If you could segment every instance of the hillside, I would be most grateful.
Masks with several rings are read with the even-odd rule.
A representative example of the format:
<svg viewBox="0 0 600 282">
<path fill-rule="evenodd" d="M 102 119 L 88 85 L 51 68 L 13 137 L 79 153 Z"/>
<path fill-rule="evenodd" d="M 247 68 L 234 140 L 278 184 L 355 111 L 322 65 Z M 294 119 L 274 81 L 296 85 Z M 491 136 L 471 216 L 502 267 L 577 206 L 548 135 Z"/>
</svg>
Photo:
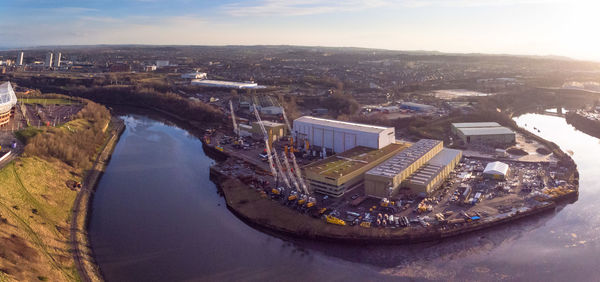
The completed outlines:
<svg viewBox="0 0 600 282">
<path fill-rule="evenodd" d="M 0 170 L 0 281 L 80 281 L 75 265 L 69 239 L 70 219 L 73 204 L 78 188 L 71 187 L 73 182 L 81 182 L 99 149 L 105 141 L 110 114 L 104 107 L 89 101 L 73 120 L 59 127 L 45 127 L 38 129 L 29 128 L 17 133 L 18 137 L 26 143 L 24 154 Z"/>
</svg>

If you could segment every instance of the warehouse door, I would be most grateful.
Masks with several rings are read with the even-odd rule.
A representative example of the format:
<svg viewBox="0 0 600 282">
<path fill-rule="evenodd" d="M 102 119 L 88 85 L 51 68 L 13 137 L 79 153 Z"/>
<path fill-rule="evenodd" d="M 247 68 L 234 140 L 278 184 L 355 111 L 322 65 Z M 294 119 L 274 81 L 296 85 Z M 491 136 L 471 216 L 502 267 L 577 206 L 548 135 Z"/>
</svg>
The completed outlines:
<svg viewBox="0 0 600 282">
<path fill-rule="evenodd" d="M 334 147 L 333 141 L 334 143 L 334 131 L 330 129 L 325 129 L 324 132 L 324 144 L 323 146 L 324 148 L 333 150 L 334 149 L 333 145 Z"/>
<path fill-rule="evenodd" d="M 345 135 L 344 150 L 345 151 L 353 148 L 356 147 L 356 134 L 350 134 L 346 133 Z"/>
<path fill-rule="evenodd" d="M 323 147 L 324 128 L 314 128 L 313 130 L 314 134 L 313 139 L 313 143 L 312 145 L 316 146 Z"/>
<path fill-rule="evenodd" d="M 334 150 L 337 154 L 338 153 L 345 151 L 344 145 L 345 141 L 345 136 L 344 132 L 338 131 L 334 131 L 334 137 L 333 135 L 334 141 L 333 139 L 334 145 Z"/>
</svg>

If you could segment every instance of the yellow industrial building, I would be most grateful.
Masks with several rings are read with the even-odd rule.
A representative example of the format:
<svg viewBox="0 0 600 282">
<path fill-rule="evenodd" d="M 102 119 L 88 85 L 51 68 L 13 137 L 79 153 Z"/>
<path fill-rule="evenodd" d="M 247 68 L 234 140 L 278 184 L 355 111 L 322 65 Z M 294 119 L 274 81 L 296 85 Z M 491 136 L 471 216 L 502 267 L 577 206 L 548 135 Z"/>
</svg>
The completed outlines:
<svg viewBox="0 0 600 282">
<path fill-rule="evenodd" d="M 423 193 L 428 194 L 434 191 L 443 183 L 446 178 L 454 169 L 462 157 L 462 151 L 453 149 L 444 148 L 443 150 L 436 155 L 429 161 L 406 179 L 403 183 L 402 187 L 410 188 L 413 193 L 418 194 Z"/>
<path fill-rule="evenodd" d="M 347 189 L 359 184 L 363 181 L 365 172 L 371 169 L 397 154 L 399 152 L 409 147 L 409 144 L 399 143 L 394 143 L 380 149 L 375 149 L 359 146 L 339 154 L 327 158 L 308 165 L 303 168 L 304 173 L 311 190 L 324 194 L 336 197 L 342 196 Z"/>
<path fill-rule="evenodd" d="M 281 139 L 282 137 L 287 135 L 287 129 L 285 125 L 281 123 L 277 123 L 268 121 L 262 121 L 262 125 L 263 124 L 267 132 L 269 139 L 270 144 L 275 141 Z M 260 126 L 260 122 L 253 122 L 250 132 L 255 139 L 263 139 L 263 134 Z"/>
<path fill-rule="evenodd" d="M 438 140 L 426 139 L 421 139 L 405 150 L 396 155 L 365 173 L 365 194 L 373 197 L 386 198 L 393 196 L 397 194 L 403 181 L 410 176 L 422 166 L 440 152 L 443 148 L 443 142 Z"/>
</svg>

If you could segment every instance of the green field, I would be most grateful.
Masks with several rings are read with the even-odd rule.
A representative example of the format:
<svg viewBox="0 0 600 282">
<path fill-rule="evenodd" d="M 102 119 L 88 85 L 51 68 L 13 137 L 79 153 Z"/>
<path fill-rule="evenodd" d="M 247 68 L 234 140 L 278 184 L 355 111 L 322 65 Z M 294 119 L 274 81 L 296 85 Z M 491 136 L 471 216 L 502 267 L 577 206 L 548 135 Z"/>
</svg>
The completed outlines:
<svg viewBox="0 0 600 282">
<path fill-rule="evenodd" d="M 48 105 L 55 104 L 62 105 L 81 104 L 79 103 L 81 102 L 68 99 L 56 98 L 47 98 L 49 99 L 43 98 L 21 98 L 18 100 L 26 104 L 35 104 Z"/>
</svg>

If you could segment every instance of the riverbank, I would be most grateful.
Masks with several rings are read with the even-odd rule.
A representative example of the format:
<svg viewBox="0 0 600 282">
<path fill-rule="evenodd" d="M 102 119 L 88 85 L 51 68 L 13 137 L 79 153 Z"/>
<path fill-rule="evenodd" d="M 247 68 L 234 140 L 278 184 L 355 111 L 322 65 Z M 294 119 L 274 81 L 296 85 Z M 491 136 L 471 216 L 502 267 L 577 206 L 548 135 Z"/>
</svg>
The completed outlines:
<svg viewBox="0 0 600 282">
<path fill-rule="evenodd" d="M 94 260 L 93 251 L 90 247 L 87 231 L 89 216 L 89 211 L 93 197 L 93 193 L 99 180 L 110 160 L 111 155 L 119 139 L 125 128 L 123 121 L 118 118 L 114 117 L 111 120 L 109 138 L 100 151 L 91 169 L 87 171 L 81 189 L 78 193 L 73 205 L 71 219 L 70 238 L 73 251 L 73 255 L 79 276 L 82 281 L 103 281 L 101 272 Z"/>
<path fill-rule="evenodd" d="M 222 193 L 230 210 L 246 223 L 265 232 L 283 235 L 296 238 L 352 243 L 369 244 L 404 244 L 434 241 L 497 226 L 531 216 L 554 211 L 565 201 L 575 201 L 578 195 L 577 190 L 548 201 L 541 202 L 532 208 L 514 210 L 493 218 L 484 219 L 452 226 L 435 226 L 423 227 L 419 225 L 402 228 L 366 228 L 358 226 L 344 226 L 329 224 L 322 220 L 294 210 L 268 198 L 262 197 L 260 193 L 237 179 L 233 178 L 216 166 L 212 166 L 211 171 L 211 177 Z"/>
<path fill-rule="evenodd" d="M 588 119 L 580 115 L 573 111 L 566 113 L 565 118 L 566 122 L 571 125 L 575 127 L 576 129 L 581 131 L 596 138 L 600 138 L 600 121 L 596 121 Z"/>
</svg>

